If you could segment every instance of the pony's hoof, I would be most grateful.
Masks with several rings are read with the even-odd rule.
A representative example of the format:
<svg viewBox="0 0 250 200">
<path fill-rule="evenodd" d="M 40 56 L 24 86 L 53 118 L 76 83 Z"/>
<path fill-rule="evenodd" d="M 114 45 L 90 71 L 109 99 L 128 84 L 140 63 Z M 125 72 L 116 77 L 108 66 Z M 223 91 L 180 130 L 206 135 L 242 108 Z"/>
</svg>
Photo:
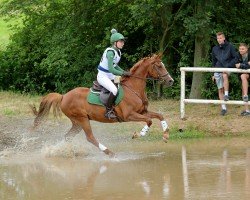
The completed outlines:
<svg viewBox="0 0 250 200">
<path fill-rule="evenodd" d="M 132 137 L 132 139 L 138 138 L 139 136 L 135 131 Z"/>
<path fill-rule="evenodd" d="M 115 157 L 115 153 L 114 153 L 108 149 L 107 149 L 103 151 L 106 155 L 107 154 L 110 158 L 114 158 Z"/>
</svg>

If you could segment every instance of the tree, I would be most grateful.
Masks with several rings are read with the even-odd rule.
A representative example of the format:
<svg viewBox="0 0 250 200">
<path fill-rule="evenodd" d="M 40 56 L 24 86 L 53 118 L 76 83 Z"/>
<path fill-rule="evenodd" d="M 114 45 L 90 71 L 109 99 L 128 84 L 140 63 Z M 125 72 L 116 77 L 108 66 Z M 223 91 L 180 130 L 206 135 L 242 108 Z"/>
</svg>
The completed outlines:
<svg viewBox="0 0 250 200">
<path fill-rule="evenodd" d="M 211 17 L 210 11 L 208 11 L 208 1 L 206 0 L 202 0 L 197 2 L 197 1 L 193 2 L 194 6 L 193 15 L 186 20 L 188 32 L 189 34 L 193 34 L 195 39 L 194 44 L 195 42 L 194 49 L 194 59 L 193 66 L 200 66 L 198 67 L 204 66 L 205 62 L 207 62 L 208 58 L 209 48 L 209 41 L 210 37 L 209 32 L 210 34 L 211 29 L 210 25 Z M 201 98 L 202 90 L 202 88 L 203 74 L 198 72 L 194 72 L 193 75 L 190 95 L 189 97 L 194 99 Z"/>
<path fill-rule="evenodd" d="M 0 52 L 0 88 L 11 89 L 27 92 L 32 91 L 42 93 L 50 91 L 64 92 L 78 86 L 90 86 L 97 73 L 96 69 L 103 50 L 109 45 L 110 29 L 115 28 L 128 38 L 123 53 L 121 67 L 127 69 L 140 59 L 152 53 L 163 52 L 163 60 L 175 80 L 175 85 L 171 89 L 163 89 L 159 84 L 158 96 L 165 95 L 179 97 L 180 91 L 179 67 L 190 66 L 210 66 L 210 53 L 212 46 L 216 44 L 214 36 L 217 31 L 223 31 L 236 46 L 240 42 L 250 43 L 249 32 L 249 27 L 245 22 L 249 21 L 249 0 L 239 0 L 235 1 L 229 0 L 227 2 L 202 0 L 113 0 L 94 1 L 86 0 L 7 0 L 1 10 L 1 15 L 16 16 L 23 19 L 23 26 L 16 30 L 7 49 Z M 191 77 L 187 75 L 187 84 L 191 98 L 203 96 L 207 97 L 216 95 L 216 90 L 211 90 L 211 78 L 195 72 Z M 148 91 L 155 84 L 148 82 Z M 212 92 L 207 93 L 208 89 Z"/>
</svg>

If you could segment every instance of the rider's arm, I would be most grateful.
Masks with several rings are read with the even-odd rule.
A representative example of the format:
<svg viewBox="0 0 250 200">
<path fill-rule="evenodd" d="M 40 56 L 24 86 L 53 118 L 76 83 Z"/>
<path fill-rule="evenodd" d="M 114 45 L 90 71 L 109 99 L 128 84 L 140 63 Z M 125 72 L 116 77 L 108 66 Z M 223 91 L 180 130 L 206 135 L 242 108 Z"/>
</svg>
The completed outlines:
<svg viewBox="0 0 250 200">
<path fill-rule="evenodd" d="M 119 76 L 123 75 L 124 70 L 123 70 L 119 67 L 113 65 L 114 53 L 114 52 L 110 50 L 110 51 L 107 52 L 108 63 L 108 67 L 110 72 L 115 75 L 119 75 Z"/>
<path fill-rule="evenodd" d="M 124 71 L 123 72 L 125 71 L 117 65 L 116 64 L 115 69 L 116 69 L 120 71 Z"/>
</svg>

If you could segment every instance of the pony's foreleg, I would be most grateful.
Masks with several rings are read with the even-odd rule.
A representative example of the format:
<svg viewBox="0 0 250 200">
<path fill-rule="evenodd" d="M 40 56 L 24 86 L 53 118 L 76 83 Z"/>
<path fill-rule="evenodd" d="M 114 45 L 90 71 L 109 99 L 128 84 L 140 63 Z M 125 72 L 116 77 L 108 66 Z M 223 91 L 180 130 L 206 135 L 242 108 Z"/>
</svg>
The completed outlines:
<svg viewBox="0 0 250 200">
<path fill-rule="evenodd" d="M 163 131 L 163 139 L 166 143 L 168 141 L 169 137 L 169 127 L 166 120 L 164 118 L 162 114 L 150 111 L 146 111 L 148 112 L 144 114 L 146 116 L 151 118 L 151 119 L 155 118 L 160 120 Z"/>
<path fill-rule="evenodd" d="M 85 133 L 86 137 L 87 140 L 97 147 L 106 154 L 110 156 L 110 157 L 114 157 L 114 153 L 111 151 L 105 146 L 97 141 L 93 134 L 90 124 L 90 120 L 89 122 L 88 118 L 83 118 L 79 123 L 83 129 Z"/>
<path fill-rule="evenodd" d="M 151 125 L 152 125 L 152 119 L 147 116 L 139 114 L 140 113 L 133 112 L 131 113 L 130 114 L 128 118 L 129 121 L 143 121 L 147 123 L 140 132 L 139 136 L 137 133 L 133 133 L 135 134 L 132 136 L 133 139 L 138 137 L 141 136 L 145 136 L 149 130 Z"/>
</svg>

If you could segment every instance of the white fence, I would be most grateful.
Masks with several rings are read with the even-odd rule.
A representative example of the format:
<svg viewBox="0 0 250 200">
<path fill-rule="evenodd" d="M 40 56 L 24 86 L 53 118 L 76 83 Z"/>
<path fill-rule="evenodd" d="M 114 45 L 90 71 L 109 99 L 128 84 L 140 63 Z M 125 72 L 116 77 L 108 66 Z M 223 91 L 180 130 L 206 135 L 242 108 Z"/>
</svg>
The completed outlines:
<svg viewBox="0 0 250 200">
<path fill-rule="evenodd" d="M 235 101 L 231 100 L 227 101 L 222 100 L 218 100 L 198 99 L 186 99 L 185 96 L 185 78 L 186 72 L 225 72 L 244 73 L 250 73 L 250 69 L 246 70 L 234 68 L 216 68 L 196 67 L 182 67 L 180 68 L 181 74 L 181 92 L 180 105 L 181 119 L 183 119 L 185 115 L 185 105 L 186 103 L 190 103 L 211 104 L 229 104 L 242 105 L 246 105 L 246 104 L 250 105 L 248 101 L 248 103 L 242 101 Z M 241 90 L 241 87 L 238 89 Z"/>
</svg>

